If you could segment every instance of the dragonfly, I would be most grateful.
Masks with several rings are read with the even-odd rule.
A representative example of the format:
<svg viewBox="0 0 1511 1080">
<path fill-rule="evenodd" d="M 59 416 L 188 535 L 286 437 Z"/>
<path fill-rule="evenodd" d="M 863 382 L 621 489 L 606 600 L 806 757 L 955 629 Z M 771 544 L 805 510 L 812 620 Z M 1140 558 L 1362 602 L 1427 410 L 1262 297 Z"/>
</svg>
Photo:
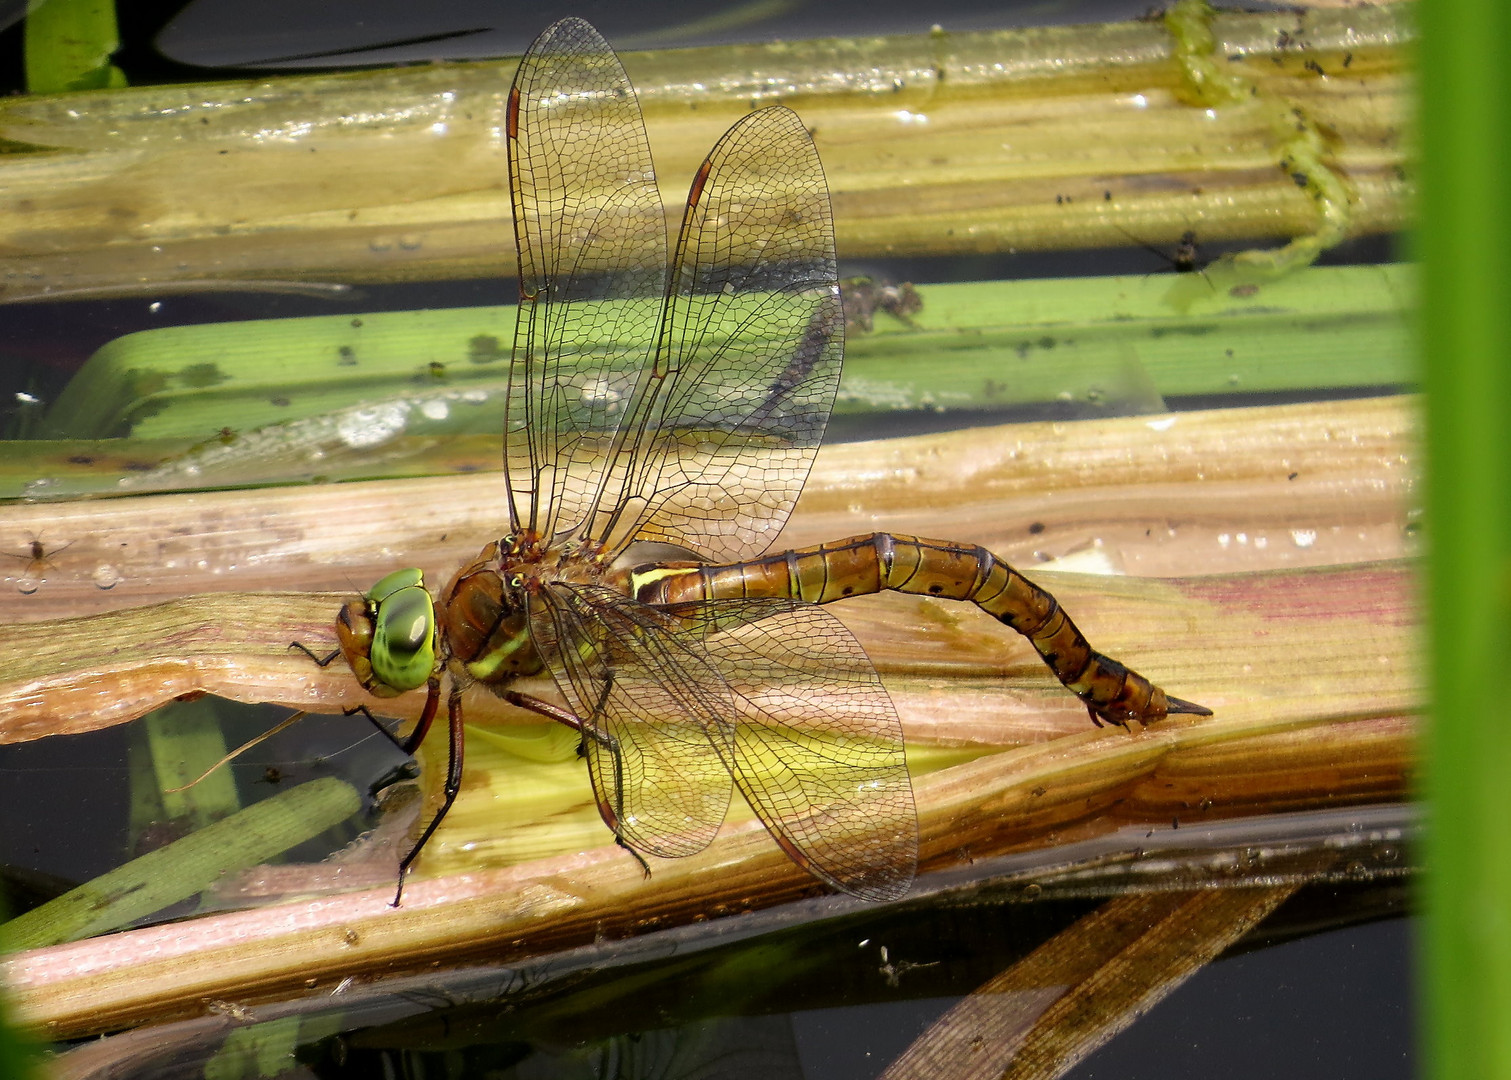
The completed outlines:
<svg viewBox="0 0 1511 1080">
<path fill-rule="evenodd" d="M 399 866 L 398 906 L 406 874 L 459 794 L 464 756 L 462 691 L 480 683 L 509 702 L 578 731 L 597 808 L 616 842 L 638 858 L 691 856 L 712 842 L 737 788 L 783 851 L 822 883 L 865 900 L 892 900 L 908 890 L 919 862 L 917 817 L 900 721 L 873 665 L 857 640 L 823 604 L 884 589 L 973 602 L 1028 639 L 1061 682 L 1083 700 L 1094 722 L 1124 725 L 1208 710 L 1169 695 L 1130 668 L 1092 649 L 1055 599 L 981 546 L 878 533 L 770 554 L 804 484 L 835 400 L 842 364 L 844 326 L 829 191 L 812 137 L 796 113 L 777 105 L 745 115 L 719 140 L 695 174 L 669 259 L 664 211 L 637 95 L 613 49 L 588 22 L 569 17 L 544 30 L 523 57 L 508 97 L 504 132 L 518 257 L 519 303 L 502 432 L 509 530 L 432 593 L 419 569 L 398 570 L 343 606 L 336 623 L 339 650 L 363 688 L 379 698 L 427 688 L 419 723 L 401 745 L 412 753 L 434 723 L 445 688 L 450 750 L 441 804 Z M 566 705 L 522 693 L 515 681 L 548 672 Z"/>
</svg>

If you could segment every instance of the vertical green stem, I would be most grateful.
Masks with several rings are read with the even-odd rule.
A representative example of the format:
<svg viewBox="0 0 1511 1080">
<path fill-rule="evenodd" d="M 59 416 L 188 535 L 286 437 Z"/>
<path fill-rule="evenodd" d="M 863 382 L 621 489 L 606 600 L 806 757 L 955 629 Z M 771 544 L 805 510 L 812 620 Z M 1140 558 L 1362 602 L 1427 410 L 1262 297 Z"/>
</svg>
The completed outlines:
<svg viewBox="0 0 1511 1080">
<path fill-rule="evenodd" d="M 114 0 L 29 0 L 24 31 L 24 55 L 28 91 L 36 95 L 127 86 L 124 74 L 110 62 L 110 57 L 119 47 Z"/>
<path fill-rule="evenodd" d="M 1433 0 L 1420 6 L 1423 191 L 1419 246 L 1424 266 L 1422 332 L 1429 440 L 1430 592 L 1432 710 L 1427 736 L 1424 788 L 1429 808 L 1426 887 L 1424 1075 L 1438 1077 L 1511 1077 L 1511 751 L 1511 720 L 1498 690 L 1511 654 L 1511 433 L 1511 300 L 1507 294 L 1511 256 L 1511 68 L 1506 59 L 1511 17 L 1506 6 L 1469 0 Z"/>
<path fill-rule="evenodd" d="M 0 1075 L 15 1080 L 25 1080 L 36 1075 L 36 1051 L 16 1030 L 9 1026 L 9 1003 L 0 996 Z"/>
</svg>

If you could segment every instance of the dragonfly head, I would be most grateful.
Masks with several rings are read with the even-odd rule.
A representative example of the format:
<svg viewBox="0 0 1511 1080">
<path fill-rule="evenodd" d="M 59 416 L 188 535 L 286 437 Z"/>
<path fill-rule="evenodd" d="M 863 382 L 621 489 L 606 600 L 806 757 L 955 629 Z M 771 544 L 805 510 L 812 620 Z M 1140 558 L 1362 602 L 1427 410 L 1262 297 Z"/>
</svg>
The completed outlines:
<svg viewBox="0 0 1511 1080">
<path fill-rule="evenodd" d="M 405 569 L 386 575 L 361 598 L 346 602 L 338 616 L 336 629 L 343 655 L 362 686 L 378 697 L 392 697 L 426 684 L 436 667 L 438 644 L 434 603 L 425 587 L 421 570 Z"/>
</svg>

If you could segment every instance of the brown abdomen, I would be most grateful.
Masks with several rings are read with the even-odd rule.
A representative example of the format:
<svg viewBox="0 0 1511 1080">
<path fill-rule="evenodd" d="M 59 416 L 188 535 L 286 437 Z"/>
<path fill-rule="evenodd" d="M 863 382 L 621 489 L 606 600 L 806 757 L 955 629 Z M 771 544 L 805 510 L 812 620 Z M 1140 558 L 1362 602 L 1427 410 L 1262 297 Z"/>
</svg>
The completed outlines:
<svg viewBox="0 0 1511 1080">
<path fill-rule="evenodd" d="M 1028 639 L 1059 680 L 1086 704 L 1094 722 L 1150 722 L 1173 712 L 1209 714 L 1209 710 L 1167 695 L 1145 677 L 1093 649 L 1054 598 L 983 547 L 908 536 L 875 533 L 767 556 L 750 562 L 717 566 L 688 566 L 673 569 L 646 567 L 631 575 L 636 597 L 646 603 L 663 604 L 722 597 L 789 596 L 820 604 L 855 596 L 887 590 L 972 602 Z"/>
</svg>

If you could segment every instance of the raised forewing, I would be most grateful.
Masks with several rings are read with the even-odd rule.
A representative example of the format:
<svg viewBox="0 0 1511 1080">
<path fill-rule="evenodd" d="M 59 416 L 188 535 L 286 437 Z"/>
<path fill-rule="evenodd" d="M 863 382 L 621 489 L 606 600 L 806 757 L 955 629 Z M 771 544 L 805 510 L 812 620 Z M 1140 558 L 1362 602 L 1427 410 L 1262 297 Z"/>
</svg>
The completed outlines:
<svg viewBox="0 0 1511 1080">
<path fill-rule="evenodd" d="M 717 562 L 759 555 L 776 538 L 800 492 L 828 421 L 843 362 L 843 326 L 828 189 L 815 147 L 798 115 L 774 106 L 744 117 L 717 143 L 694 179 L 675 252 L 667 301 L 653 363 L 644 371 L 616 437 L 602 494 L 580 532 L 617 550 L 634 539 L 672 542 Z"/>
<path fill-rule="evenodd" d="M 785 598 L 718 599 L 654 609 L 603 587 L 554 585 L 532 598 L 532 624 L 547 628 L 551 672 L 590 733 L 585 740 L 595 791 L 606 816 L 631 847 L 658 855 L 684 855 L 702 848 L 716 831 L 728 801 L 730 776 L 783 849 L 817 877 L 846 892 L 871 900 L 896 898 L 912 881 L 917 859 L 916 814 L 898 719 L 877 675 L 855 638 L 831 614 L 816 606 Z"/>
<path fill-rule="evenodd" d="M 659 333 L 667 270 L 665 218 L 637 97 L 616 55 L 592 25 L 571 17 L 554 24 L 540 35 L 522 60 L 510 93 L 506 118 L 510 184 L 519 261 L 520 301 L 505 420 L 504 459 L 508 472 L 511 526 L 545 535 L 576 523 L 601 486 L 604 450 Z"/>
</svg>

